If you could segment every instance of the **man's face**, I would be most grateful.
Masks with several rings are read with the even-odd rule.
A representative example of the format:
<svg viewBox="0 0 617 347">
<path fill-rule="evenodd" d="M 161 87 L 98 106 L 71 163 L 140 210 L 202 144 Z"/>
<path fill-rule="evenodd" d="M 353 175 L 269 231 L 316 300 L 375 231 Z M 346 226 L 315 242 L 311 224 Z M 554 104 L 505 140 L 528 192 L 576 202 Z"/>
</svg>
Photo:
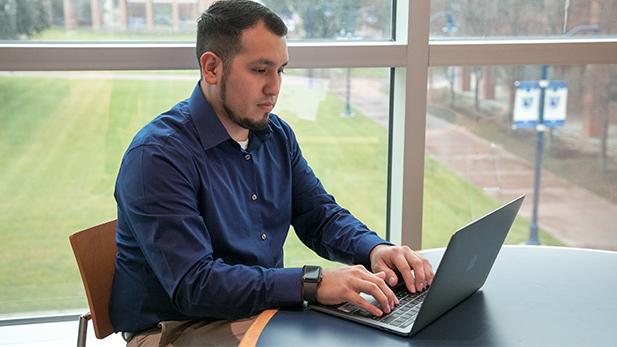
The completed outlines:
<svg viewBox="0 0 617 347">
<path fill-rule="evenodd" d="M 281 75 L 288 61 L 286 39 L 270 32 L 263 23 L 259 22 L 256 26 L 243 31 L 241 39 L 242 46 L 239 52 L 232 58 L 231 63 L 224 66 L 220 95 L 223 109 L 230 120 L 243 128 L 251 130 L 263 130 L 267 128 L 270 113 L 275 106 L 281 85 Z"/>
</svg>

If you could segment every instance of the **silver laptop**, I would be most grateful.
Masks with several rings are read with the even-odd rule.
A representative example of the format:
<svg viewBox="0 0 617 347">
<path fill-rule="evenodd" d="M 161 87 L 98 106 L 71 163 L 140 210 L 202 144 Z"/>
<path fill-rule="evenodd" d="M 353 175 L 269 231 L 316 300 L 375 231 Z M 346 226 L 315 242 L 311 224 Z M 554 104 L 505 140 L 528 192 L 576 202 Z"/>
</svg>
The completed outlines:
<svg viewBox="0 0 617 347">
<path fill-rule="evenodd" d="M 484 284 L 508 232 L 523 202 L 524 195 L 461 228 L 453 234 L 436 272 L 431 286 L 423 292 L 410 294 L 402 284 L 393 289 L 400 302 L 391 313 L 378 317 L 359 307 L 349 303 L 331 306 L 316 304 L 309 305 L 310 309 L 323 312 L 405 336 L 413 335 L 477 291 Z M 361 294 L 368 300 L 378 305 L 372 296 Z"/>
</svg>

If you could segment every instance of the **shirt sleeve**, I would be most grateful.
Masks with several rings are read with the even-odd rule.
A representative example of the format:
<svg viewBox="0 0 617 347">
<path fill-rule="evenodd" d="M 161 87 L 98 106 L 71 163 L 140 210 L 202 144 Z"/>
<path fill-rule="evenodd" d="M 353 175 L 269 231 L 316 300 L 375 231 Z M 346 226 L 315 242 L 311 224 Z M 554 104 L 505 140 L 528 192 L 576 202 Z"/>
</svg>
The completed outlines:
<svg viewBox="0 0 617 347">
<path fill-rule="evenodd" d="M 214 258 L 210 235 L 198 208 L 197 191 L 199 177 L 191 155 L 178 148 L 156 145 L 142 145 L 129 151 L 123 161 L 116 188 L 116 197 L 120 211 L 126 217 L 127 223 L 145 257 L 147 263 L 179 312 L 189 316 L 222 319 L 233 319 L 252 315 L 268 308 L 300 305 L 302 301 L 300 288 L 301 269 L 274 269 L 257 266 L 231 265 Z"/>
<path fill-rule="evenodd" d="M 361 264 L 370 269 L 369 253 L 378 244 L 391 244 L 381 238 L 355 217 L 347 210 L 337 204 L 333 196 L 327 193 L 323 186 L 312 170 L 303 156 L 292 129 L 288 128 L 290 145 L 290 151 L 292 170 L 292 224 L 301 241 L 321 256 L 328 259 L 348 264 Z"/>
</svg>

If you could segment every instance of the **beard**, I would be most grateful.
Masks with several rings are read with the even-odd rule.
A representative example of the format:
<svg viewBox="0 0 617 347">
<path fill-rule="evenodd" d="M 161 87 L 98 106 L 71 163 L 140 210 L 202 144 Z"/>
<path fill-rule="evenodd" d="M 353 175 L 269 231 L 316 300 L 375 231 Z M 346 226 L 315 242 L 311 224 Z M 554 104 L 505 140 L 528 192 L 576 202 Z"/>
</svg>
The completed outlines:
<svg viewBox="0 0 617 347">
<path fill-rule="evenodd" d="M 268 128 L 269 120 L 269 113 L 265 113 L 263 118 L 256 121 L 251 119 L 247 117 L 243 117 L 234 112 L 231 108 L 226 101 L 226 89 L 227 73 L 224 72 L 221 84 L 221 99 L 223 108 L 227 115 L 229 119 L 238 125 L 248 130 L 253 131 L 263 131 Z"/>
</svg>

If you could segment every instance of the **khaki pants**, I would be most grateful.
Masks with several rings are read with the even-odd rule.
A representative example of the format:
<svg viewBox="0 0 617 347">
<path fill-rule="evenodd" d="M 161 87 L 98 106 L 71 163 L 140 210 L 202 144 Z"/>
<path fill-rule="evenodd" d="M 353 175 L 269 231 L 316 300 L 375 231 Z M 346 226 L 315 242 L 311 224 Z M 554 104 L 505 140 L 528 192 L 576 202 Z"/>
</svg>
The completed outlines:
<svg viewBox="0 0 617 347">
<path fill-rule="evenodd" d="M 196 321 L 164 321 L 159 323 L 159 328 L 150 330 L 136 335 L 127 343 L 127 347 L 175 347 L 220 346 L 237 346 L 246 332 L 258 316 L 254 316 L 249 318 L 231 321 L 229 320 L 224 320 L 207 323 Z"/>
</svg>

